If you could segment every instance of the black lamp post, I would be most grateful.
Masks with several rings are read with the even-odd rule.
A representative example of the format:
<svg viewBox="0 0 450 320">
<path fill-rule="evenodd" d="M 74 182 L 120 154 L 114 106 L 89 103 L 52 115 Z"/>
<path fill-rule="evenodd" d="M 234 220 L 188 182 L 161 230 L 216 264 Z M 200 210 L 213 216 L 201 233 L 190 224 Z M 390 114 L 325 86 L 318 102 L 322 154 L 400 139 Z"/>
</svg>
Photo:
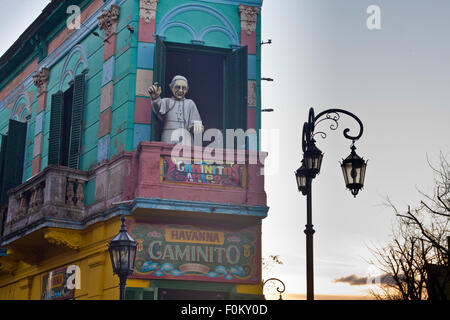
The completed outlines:
<svg viewBox="0 0 450 320">
<path fill-rule="evenodd" d="M 351 136 L 347 133 L 351 130 L 347 128 L 343 131 L 344 137 L 353 141 L 351 148 L 351 153 L 341 164 L 346 186 L 356 198 L 356 196 L 359 190 L 363 188 L 367 162 L 356 154 L 354 143 L 362 136 L 363 130 L 363 125 L 359 118 L 353 114 L 345 110 L 339 109 L 329 109 L 322 112 L 315 116 L 313 107 L 309 111 L 308 121 L 304 123 L 302 137 L 302 147 L 303 153 L 302 166 L 295 172 L 298 189 L 301 193 L 307 197 L 307 222 L 305 232 L 306 236 L 307 272 L 307 300 L 314 300 L 313 256 L 313 234 L 315 233 L 312 222 L 312 181 L 320 171 L 323 157 L 323 153 L 316 146 L 314 136 L 319 133 L 324 139 L 327 135 L 323 132 L 314 132 L 315 126 L 319 123 L 325 120 L 329 120 L 333 122 L 329 128 L 335 131 L 338 127 L 338 121 L 340 118 L 340 113 L 348 115 L 357 121 L 360 127 L 359 135 Z"/>
<path fill-rule="evenodd" d="M 122 223 L 121 228 L 119 232 L 111 241 L 109 245 L 109 251 L 112 263 L 113 272 L 119 276 L 120 282 L 120 300 L 125 300 L 125 293 L 126 281 L 129 275 L 133 273 L 134 269 L 136 253 L 137 244 L 135 240 L 127 233 L 125 223 L 125 216 L 122 216 L 121 219 Z"/>
</svg>

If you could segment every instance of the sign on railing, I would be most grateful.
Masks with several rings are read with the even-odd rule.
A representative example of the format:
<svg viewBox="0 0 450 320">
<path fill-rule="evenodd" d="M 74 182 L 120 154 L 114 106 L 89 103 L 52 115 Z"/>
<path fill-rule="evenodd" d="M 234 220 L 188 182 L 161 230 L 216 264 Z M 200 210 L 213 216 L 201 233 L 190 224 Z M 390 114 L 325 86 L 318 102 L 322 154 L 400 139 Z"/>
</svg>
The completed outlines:
<svg viewBox="0 0 450 320">
<path fill-rule="evenodd" d="M 168 183 L 189 184 L 196 184 L 212 186 L 233 187 L 246 187 L 246 178 L 247 172 L 245 164 L 227 163 L 217 164 L 212 161 L 204 160 L 198 162 L 183 158 L 173 158 L 169 156 L 161 157 L 160 172 L 160 181 Z"/>
</svg>

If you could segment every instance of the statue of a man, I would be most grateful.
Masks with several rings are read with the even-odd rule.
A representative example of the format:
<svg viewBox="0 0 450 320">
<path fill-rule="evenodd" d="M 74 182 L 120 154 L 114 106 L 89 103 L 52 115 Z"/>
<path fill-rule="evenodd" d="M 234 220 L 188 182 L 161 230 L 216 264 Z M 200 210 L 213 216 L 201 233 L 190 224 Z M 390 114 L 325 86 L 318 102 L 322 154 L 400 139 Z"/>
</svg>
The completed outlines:
<svg viewBox="0 0 450 320">
<path fill-rule="evenodd" d="M 152 110 L 163 123 L 163 127 L 160 141 L 172 144 L 180 142 L 179 137 L 183 136 L 181 132 L 185 130 L 184 132 L 202 133 L 204 129 L 200 115 L 193 100 L 186 99 L 185 96 L 189 89 L 188 82 L 185 77 L 178 75 L 173 78 L 170 86 L 173 96 L 170 98 L 160 98 L 161 92 L 161 88 L 156 81 L 148 90 L 152 99 Z M 176 130 L 180 130 L 173 138 L 172 135 Z M 189 139 L 191 139 L 191 135 L 189 134 Z"/>
</svg>

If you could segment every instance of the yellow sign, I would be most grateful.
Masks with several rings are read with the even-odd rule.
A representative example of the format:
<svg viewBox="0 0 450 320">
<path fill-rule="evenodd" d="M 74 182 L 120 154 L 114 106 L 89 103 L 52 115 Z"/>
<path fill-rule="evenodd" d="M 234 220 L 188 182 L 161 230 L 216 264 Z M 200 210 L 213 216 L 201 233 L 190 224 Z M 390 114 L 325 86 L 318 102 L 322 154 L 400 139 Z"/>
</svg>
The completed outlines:
<svg viewBox="0 0 450 320">
<path fill-rule="evenodd" d="M 224 232 L 219 232 L 208 230 L 179 229 L 167 228 L 165 231 L 165 240 L 168 242 L 194 243 L 205 244 L 219 245 L 223 245 L 224 241 Z"/>
</svg>

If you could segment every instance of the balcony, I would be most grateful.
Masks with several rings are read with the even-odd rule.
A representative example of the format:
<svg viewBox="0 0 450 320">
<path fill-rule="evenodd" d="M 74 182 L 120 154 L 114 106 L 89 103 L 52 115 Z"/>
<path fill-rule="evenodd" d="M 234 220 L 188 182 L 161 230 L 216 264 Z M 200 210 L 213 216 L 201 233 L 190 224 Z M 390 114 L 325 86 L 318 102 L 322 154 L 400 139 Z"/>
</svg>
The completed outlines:
<svg viewBox="0 0 450 320">
<path fill-rule="evenodd" d="M 266 194 L 264 190 L 263 162 L 267 154 L 248 151 L 232 151 L 228 153 L 228 159 L 219 160 L 226 157 L 225 150 L 217 149 L 214 156 L 205 148 L 191 148 L 175 152 L 173 152 L 173 145 L 156 142 L 142 142 L 138 147 L 133 166 L 134 175 L 130 184 L 135 186 L 134 198 L 155 199 L 169 199 L 189 201 L 220 203 L 230 205 L 257 206 L 266 206 Z"/>
<path fill-rule="evenodd" d="M 172 213 L 179 215 L 187 214 L 203 214 L 207 217 L 212 214 L 244 216 L 254 219 L 262 219 L 267 215 L 266 196 L 264 189 L 263 163 L 266 153 L 232 151 L 231 155 L 241 162 L 234 163 L 218 161 L 203 148 L 192 148 L 190 153 L 184 152 L 173 158 L 172 153 L 174 146 L 159 142 L 141 142 L 134 152 L 124 152 L 107 161 L 101 163 L 89 171 L 81 171 L 59 166 L 49 166 L 18 187 L 8 192 L 9 200 L 5 223 L 3 227 L 2 244 L 8 244 L 38 230 L 49 241 L 48 228 L 79 231 L 94 223 L 106 220 L 118 214 L 138 214 L 142 215 Z M 199 161 L 198 154 L 203 157 Z"/>
<path fill-rule="evenodd" d="M 84 204 L 84 199 L 83 184 L 88 181 L 88 173 L 83 171 L 75 170 L 65 167 L 53 166 L 49 166 L 39 173 L 16 188 L 12 189 L 8 192 L 9 199 L 7 215 L 2 236 L 10 238 L 16 236 L 25 234 L 36 226 L 51 222 L 59 222 L 69 221 L 73 222 L 82 221 L 86 216 L 87 211 Z"/>
</svg>

